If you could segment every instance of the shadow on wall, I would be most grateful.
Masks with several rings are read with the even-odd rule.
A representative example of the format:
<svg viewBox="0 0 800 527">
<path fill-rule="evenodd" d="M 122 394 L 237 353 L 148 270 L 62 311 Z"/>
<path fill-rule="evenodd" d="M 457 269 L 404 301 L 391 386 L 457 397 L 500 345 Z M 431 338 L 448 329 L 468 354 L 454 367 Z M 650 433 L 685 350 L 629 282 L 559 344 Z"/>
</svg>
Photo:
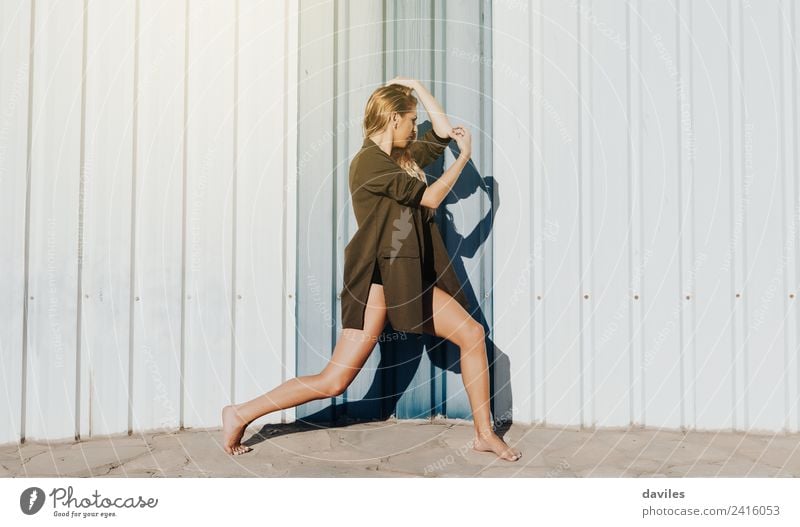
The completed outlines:
<svg viewBox="0 0 800 527">
<path fill-rule="evenodd" d="M 386 338 L 388 333 L 396 335 L 388 321 L 379 342 L 381 356 L 372 383 L 363 398 L 330 405 L 289 425 L 266 424 L 259 435 L 263 438 L 277 433 L 277 429 L 286 428 L 286 434 L 306 424 L 318 429 L 319 424 L 336 425 L 387 418 L 396 413 L 398 402 L 411 384 L 417 373 L 423 353 L 427 351 L 431 363 L 440 369 L 460 374 L 459 347 L 445 339 L 427 334 L 405 339 Z M 453 190 L 447 197 L 443 205 L 455 203 L 479 191 L 487 192 L 491 205 L 486 214 L 467 236 L 461 236 L 456 229 L 452 214 L 442 205 L 436 212 L 436 221 L 447 245 L 454 270 L 464 288 L 465 295 L 473 308 L 471 316 L 483 325 L 486 335 L 486 346 L 490 371 L 490 392 L 493 423 L 498 431 L 507 428 L 513 420 L 510 378 L 510 365 L 507 355 L 495 347 L 489 336 L 491 330 L 480 307 L 480 300 L 468 279 L 464 260 L 473 258 L 487 239 L 493 225 L 493 212 L 499 205 L 497 182 L 491 177 L 482 177 L 472 162 L 464 168 Z M 439 414 L 449 417 L 472 417 L 448 413 L 446 400 L 433 400 L 430 408 L 422 410 L 419 415 L 406 415 L 405 418 L 427 418 Z M 443 172 L 443 157 L 425 168 L 430 183 Z M 448 391 L 467 401 L 467 394 L 461 381 L 457 389 Z M 427 121 L 419 125 L 419 136 L 423 135 L 432 125 Z M 449 147 L 456 157 L 460 154 L 456 144 L 453 140 Z"/>
</svg>

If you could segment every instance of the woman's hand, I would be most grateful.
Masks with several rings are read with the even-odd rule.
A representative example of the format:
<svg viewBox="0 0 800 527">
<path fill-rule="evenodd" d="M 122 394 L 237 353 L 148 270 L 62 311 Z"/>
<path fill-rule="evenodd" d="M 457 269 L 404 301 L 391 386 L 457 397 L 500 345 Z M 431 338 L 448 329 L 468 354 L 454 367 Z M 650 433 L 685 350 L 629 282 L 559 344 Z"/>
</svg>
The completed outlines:
<svg viewBox="0 0 800 527">
<path fill-rule="evenodd" d="M 418 80 L 408 77 L 398 76 L 386 83 L 386 87 L 392 84 L 397 84 L 408 87 L 412 89 L 416 89 Z"/>
<path fill-rule="evenodd" d="M 470 131 L 462 126 L 458 126 L 451 129 L 449 136 L 455 140 L 458 146 L 461 156 L 466 156 L 468 159 L 471 155 L 472 144 Z"/>
</svg>

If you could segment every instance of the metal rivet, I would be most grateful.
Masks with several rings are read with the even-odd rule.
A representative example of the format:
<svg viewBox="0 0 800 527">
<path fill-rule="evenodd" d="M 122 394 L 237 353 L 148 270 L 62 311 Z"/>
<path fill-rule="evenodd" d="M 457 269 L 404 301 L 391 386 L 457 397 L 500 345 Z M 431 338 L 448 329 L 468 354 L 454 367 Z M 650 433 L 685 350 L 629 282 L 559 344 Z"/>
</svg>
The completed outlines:
<svg viewBox="0 0 800 527">
<path fill-rule="evenodd" d="M 289 294 L 288 297 L 291 298 L 292 298 L 292 294 Z"/>
<path fill-rule="evenodd" d="M 87 294 L 85 294 L 85 298 L 89 298 L 89 295 Z"/>
<path fill-rule="evenodd" d="M 588 294 L 584 294 L 584 298 L 587 299 L 589 298 L 589 295 Z"/>
<path fill-rule="evenodd" d="M 740 298 L 741 294 L 740 296 L 740 293 L 736 293 L 736 298 Z"/>
<path fill-rule="evenodd" d="M 242 299 L 242 295 L 240 294 L 238 295 L 237 296 L 238 299 Z"/>
<path fill-rule="evenodd" d="M 794 293 L 790 293 L 789 297 L 792 298 L 794 298 Z"/>
<path fill-rule="evenodd" d="M 637 293 L 635 296 L 634 294 L 634 299 L 638 300 L 639 299 L 639 295 Z"/>
<path fill-rule="evenodd" d="M 30 300 L 33 300 L 34 298 L 34 296 L 30 296 Z"/>
<path fill-rule="evenodd" d="M 542 296 L 541 298 L 541 295 L 537 295 L 537 299 L 541 300 Z"/>
<path fill-rule="evenodd" d="M 139 295 L 138 297 L 137 295 L 135 298 L 136 301 L 139 301 L 140 299 Z"/>
<path fill-rule="evenodd" d="M 690 295 L 686 295 L 686 299 L 689 300 L 690 299 Z"/>
</svg>

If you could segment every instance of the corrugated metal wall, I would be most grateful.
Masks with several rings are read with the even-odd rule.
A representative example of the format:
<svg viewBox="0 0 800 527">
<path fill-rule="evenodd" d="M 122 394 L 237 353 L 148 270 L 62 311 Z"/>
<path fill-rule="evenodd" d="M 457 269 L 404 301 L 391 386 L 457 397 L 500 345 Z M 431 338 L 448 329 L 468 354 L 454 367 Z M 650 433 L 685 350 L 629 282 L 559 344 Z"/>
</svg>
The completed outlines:
<svg viewBox="0 0 800 527">
<path fill-rule="evenodd" d="M 317 373 L 324 367 L 338 338 L 343 249 L 356 228 L 347 185 L 349 161 L 360 145 L 363 108 L 372 90 L 397 74 L 420 78 L 455 120 L 473 128 L 474 159 L 438 220 L 455 265 L 488 330 L 496 418 L 562 425 L 797 431 L 800 425 L 796 227 L 800 205 L 797 48 L 800 8 L 790 0 L 564 1 L 265 1 L 17 0 L 0 3 L 0 183 L 0 244 L 5 271 L 0 277 L 1 441 L 79 437 L 182 426 L 218 426 L 221 405 L 250 398 L 297 374 Z M 469 409 L 455 365 L 458 351 L 431 338 L 389 333 L 344 395 L 296 409 L 306 419 L 379 415 L 469 417 Z M 261 420 L 293 420 L 294 409 Z"/>
<path fill-rule="evenodd" d="M 798 35 L 800 8 L 791 0 L 565 1 L 537 0 L 531 3 L 502 1 L 494 3 L 494 168 L 504 200 L 495 220 L 495 346 L 509 357 L 513 374 L 504 405 L 514 408 L 514 420 L 581 426 L 625 426 L 630 424 L 674 428 L 797 431 L 800 418 L 797 288 L 798 150 Z"/>
<path fill-rule="evenodd" d="M 81 437 L 163 428 L 219 426 L 222 405 L 252 398 L 294 375 L 294 297 L 283 285 L 294 283 L 294 240 L 294 192 L 296 85 L 297 3 L 264 1 L 48 0 L 1 1 L 0 150 L 0 244 L 4 271 L 0 277 L 0 398 L 0 442 Z M 261 419 L 280 420 L 280 412 Z"/>
<path fill-rule="evenodd" d="M 474 165 L 465 170 L 455 190 L 458 197 L 440 208 L 439 226 L 470 300 L 481 307 L 475 316 L 491 327 L 491 201 L 491 77 L 486 64 L 449 60 L 447 50 L 460 49 L 467 53 L 491 53 L 490 2 L 460 1 L 433 2 L 418 0 L 398 2 L 301 0 L 298 141 L 299 196 L 298 263 L 298 374 L 313 374 L 323 370 L 341 333 L 338 292 L 342 288 L 343 250 L 357 227 L 350 203 L 348 176 L 350 160 L 361 146 L 364 108 L 372 91 L 397 75 L 419 78 L 441 102 L 454 123 L 468 125 L 474 133 Z M 319 400 L 299 407 L 297 415 L 309 420 L 327 420 L 339 415 L 374 417 L 393 414 L 404 419 L 442 414 L 451 417 L 469 417 L 469 406 L 457 366 L 458 348 L 432 337 L 386 332 L 356 379 L 343 395 L 333 400 Z M 428 120 L 422 104 L 418 104 L 420 134 Z M 429 170 L 431 179 L 441 174 L 441 167 Z M 448 164 L 454 156 L 449 151 L 445 154 Z"/>
</svg>

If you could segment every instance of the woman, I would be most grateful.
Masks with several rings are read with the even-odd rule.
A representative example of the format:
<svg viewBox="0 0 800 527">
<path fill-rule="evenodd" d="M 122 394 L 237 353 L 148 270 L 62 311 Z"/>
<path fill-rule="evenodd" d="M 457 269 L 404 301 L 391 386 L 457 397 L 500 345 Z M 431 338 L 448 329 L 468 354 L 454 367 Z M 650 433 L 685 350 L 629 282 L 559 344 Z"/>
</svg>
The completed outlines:
<svg viewBox="0 0 800 527">
<path fill-rule="evenodd" d="M 226 406 L 222 413 L 225 451 L 235 455 L 253 450 L 239 442 L 247 425 L 264 414 L 315 400 L 339 396 L 353 380 L 371 353 L 388 319 L 394 330 L 435 335 L 449 340 L 459 346 L 461 370 L 472 413 L 475 431 L 472 449 L 482 452 L 493 452 L 502 459 L 516 462 L 522 453 L 509 447 L 493 430 L 490 417 L 488 365 L 483 327 L 468 314 L 468 303 L 453 269 L 432 214 L 445 199 L 471 156 L 471 133 L 461 126 L 453 128 L 438 102 L 420 82 L 403 77 L 397 77 L 371 94 L 365 110 L 363 145 L 350 164 L 349 184 L 358 230 L 345 248 L 344 285 L 341 292 L 342 334 L 327 365 L 319 374 L 297 377 L 248 402 Z M 429 186 L 421 169 L 441 156 L 452 138 L 456 141 L 461 154 L 439 179 Z M 416 142 L 417 99 L 411 93 L 415 90 L 432 121 L 432 129 Z"/>
</svg>

